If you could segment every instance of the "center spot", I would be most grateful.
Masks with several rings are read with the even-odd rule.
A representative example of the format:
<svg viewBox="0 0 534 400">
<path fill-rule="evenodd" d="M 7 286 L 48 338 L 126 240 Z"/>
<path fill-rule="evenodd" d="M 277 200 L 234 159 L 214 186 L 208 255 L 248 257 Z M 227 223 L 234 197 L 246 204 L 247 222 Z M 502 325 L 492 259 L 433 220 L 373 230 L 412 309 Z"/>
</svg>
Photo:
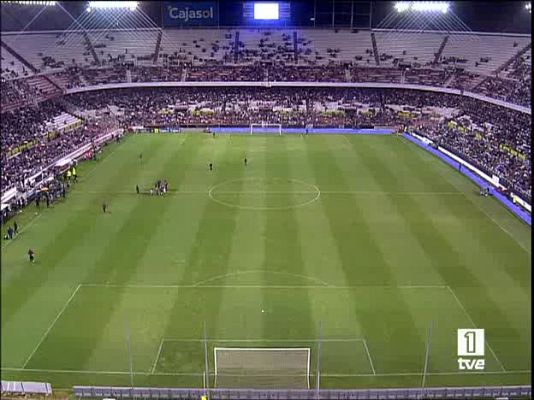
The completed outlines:
<svg viewBox="0 0 534 400">
<path fill-rule="evenodd" d="M 212 200 L 218 203 L 229 207 L 253 210 L 266 210 L 287 209 L 304 206 L 313 202 L 319 198 L 320 194 L 320 190 L 314 185 L 299 180 L 283 178 L 246 178 L 227 181 L 218 184 L 212 187 L 209 191 L 209 195 Z"/>
</svg>

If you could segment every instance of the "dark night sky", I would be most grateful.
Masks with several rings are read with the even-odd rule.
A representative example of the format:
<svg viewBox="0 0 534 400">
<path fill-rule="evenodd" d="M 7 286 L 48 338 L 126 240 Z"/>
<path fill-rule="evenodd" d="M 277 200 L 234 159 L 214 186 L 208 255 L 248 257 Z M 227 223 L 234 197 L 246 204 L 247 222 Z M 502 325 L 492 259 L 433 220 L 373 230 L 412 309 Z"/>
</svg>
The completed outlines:
<svg viewBox="0 0 534 400">
<path fill-rule="evenodd" d="M 531 15 L 524 9 L 525 1 L 502 1 L 461 1 L 451 2 L 453 12 L 474 31 L 498 32 L 531 33 Z M 310 23 L 310 19 L 313 15 L 314 4 L 318 13 L 317 18 L 317 25 L 327 25 L 331 23 L 332 0 L 291 0 L 291 7 L 293 18 L 292 25 L 302 26 Z M 32 18 L 41 7 L 30 7 L 23 10 L 20 6 L 1 4 L 1 18 L 2 30 L 21 30 Z M 33 30 L 56 29 L 65 29 L 73 22 L 60 7 L 50 7 L 33 22 L 29 29 Z M 242 14 L 242 8 L 243 0 L 219 0 L 221 25 L 230 26 L 243 25 Z M 376 27 L 393 9 L 393 1 L 375 1 L 372 6 L 373 19 L 372 26 Z M 156 24 L 160 25 L 161 11 L 161 2 L 146 1 L 141 4 L 142 9 Z M 349 21 L 350 0 L 336 0 L 336 20 L 340 25 Z M 84 12 L 87 2 L 61 1 L 61 5 L 76 18 Z M 370 2 L 355 2 L 355 10 L 365 10 Z M 367 21 L 366 17 L 361 17 L 363 21 Z"/>
</svg>

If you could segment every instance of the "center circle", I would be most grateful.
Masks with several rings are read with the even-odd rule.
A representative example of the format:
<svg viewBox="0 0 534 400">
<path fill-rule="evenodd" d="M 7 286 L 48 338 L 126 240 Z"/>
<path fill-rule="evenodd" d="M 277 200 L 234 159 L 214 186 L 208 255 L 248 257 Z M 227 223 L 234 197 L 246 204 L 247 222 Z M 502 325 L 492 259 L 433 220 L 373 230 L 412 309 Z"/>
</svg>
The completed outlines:
<svg viewBox="0 0 534 400">
<path fill-rule="evenodd" d="M 215 185 L 208 192 L 209 197 L 214 201 L 222 205 L 229 207 L 250 210 L 281 210 L 301 207 L 309 204 L 317 200 L 320 196 L 320 189 L 315 185 L 294 179 L 280 178 L 245 178 L 241 179 L 228 180 Z"/>
</svg>

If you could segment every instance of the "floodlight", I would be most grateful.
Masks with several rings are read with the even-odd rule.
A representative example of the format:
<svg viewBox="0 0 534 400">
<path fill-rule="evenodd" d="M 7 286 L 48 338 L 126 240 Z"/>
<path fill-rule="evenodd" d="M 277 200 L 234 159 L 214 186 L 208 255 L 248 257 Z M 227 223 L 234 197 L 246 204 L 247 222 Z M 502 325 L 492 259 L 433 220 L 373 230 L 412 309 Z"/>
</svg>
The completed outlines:
<svg viewBox="0 0 534 400">
<path fill-rule="evenodd" d="M 138 1 L 90 1 L 88 5 L 87 10 L 89 12 L 94 9 L 108 10 L 111 9 L 128 9 L 134 12 L 138 5 Z"/>
<path fill-rule="evenodd" d="M 408 11 L 417 12 L 426 12 L 424 13 L 432 12 L 436 12 L 447 13 L 449 9 L 450 5 L 448 2 L 432 1 L 401 1 L 394 4 L 396 5 L 393 7 L 400 13 Z"/>
<path fill-rule="evenodd" d="M 394 7 L 399 13 L 407 11 L 410 9 L 410 3 L 408 2 L 397 2 Z"/>
<path fill-rule="evenodd" d="M 531 12 L 531 3 L 529 2 L 525 4 L 525 8 L 530 14 Z"/>
</svg>

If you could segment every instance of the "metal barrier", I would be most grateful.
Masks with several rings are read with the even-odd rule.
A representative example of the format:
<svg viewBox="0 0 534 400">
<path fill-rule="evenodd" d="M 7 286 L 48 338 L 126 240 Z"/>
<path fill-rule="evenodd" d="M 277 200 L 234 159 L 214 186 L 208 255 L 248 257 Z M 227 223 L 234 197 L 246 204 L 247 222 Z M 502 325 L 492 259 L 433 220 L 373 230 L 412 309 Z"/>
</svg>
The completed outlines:
<svg viewBox="0 0 534 400">
<path fill-rule="evenodd" d="M 50 383 L 34 382 L 10 381 L 1 381 L 1 391 L 2 395 L 8 395 L 6 394 L 17 395 L 37 394 L 44 395 L 49 395 L 53 392 Z"/>
<path fill-rule="evenodd" d="M 224 400 L 245 399 L 249 400 L 260 399 L 273 399 L 283 400 L 287 399 L 350 400 L 379 399 L 442 399 L 493 398 L 504 397 L 508 398 L 531 397 L 531 386 L 472 387 L 407 388 L 403 389 L 387 389 L 321 390 L 271 390 L 249 389 L 207 389 L 163 388 L 115 387 L 74 386 L 74 393 L 77 398 L 147 398 L 170 399 L 200 399 L 205 395 L 211 400 Z"/>
</svg>

